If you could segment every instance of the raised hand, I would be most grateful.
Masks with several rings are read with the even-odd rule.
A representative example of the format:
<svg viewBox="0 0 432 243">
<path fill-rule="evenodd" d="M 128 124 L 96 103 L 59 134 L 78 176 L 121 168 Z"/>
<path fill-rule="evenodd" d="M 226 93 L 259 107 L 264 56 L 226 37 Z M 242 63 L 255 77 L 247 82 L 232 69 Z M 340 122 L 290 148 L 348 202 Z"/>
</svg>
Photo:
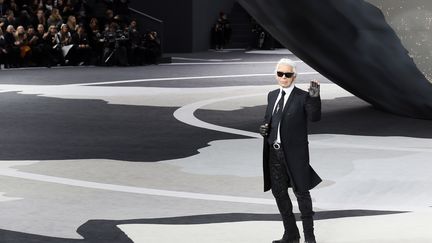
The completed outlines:
<svg viewBox="0 0 432 243">
<path fill-rule="evenodd" d="M 269 128 L 269 124 L 263 124 L 265 125 L 261 125 L 259 129 L 260 133 L 263 137 L 266 137 L 268 134 Z"/>
<path fill-rule="evenodd" d="M 309 96 L 312 97 L 318 97 L 320 94 L 320 85 L 318 81 L 316 80 L 311 80 L 309 90 L 308 89 L 309 93 Z"/>
</svg>

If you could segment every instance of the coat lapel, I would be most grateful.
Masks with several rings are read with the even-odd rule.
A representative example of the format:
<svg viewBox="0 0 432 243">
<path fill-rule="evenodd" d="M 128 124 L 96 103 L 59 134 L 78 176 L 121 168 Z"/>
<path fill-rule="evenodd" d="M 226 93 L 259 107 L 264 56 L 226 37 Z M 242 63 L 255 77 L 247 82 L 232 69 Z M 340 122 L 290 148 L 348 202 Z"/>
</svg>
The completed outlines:
<svg viewBox="0 0 432 243">
<path fill-rule="evenodd" d="M 279 93 L 279 89 L 277 90 L 275 90 L 270 93 L 271 96 L 270 97 L 269 103 L 267 109 L 267 119 L 266 123 L 271 123 L 272 113 L 273 115 L 273 109 L 277 98 Z"/>
<path fill-rule="evenodd" d="M 275 90 L 272 95 L 271 100 L 271 108 L 273 108 L 275 104 L 275 103 L 280 91 L 278 90 L 280 89 L 276 90 Z"/>
</svg>

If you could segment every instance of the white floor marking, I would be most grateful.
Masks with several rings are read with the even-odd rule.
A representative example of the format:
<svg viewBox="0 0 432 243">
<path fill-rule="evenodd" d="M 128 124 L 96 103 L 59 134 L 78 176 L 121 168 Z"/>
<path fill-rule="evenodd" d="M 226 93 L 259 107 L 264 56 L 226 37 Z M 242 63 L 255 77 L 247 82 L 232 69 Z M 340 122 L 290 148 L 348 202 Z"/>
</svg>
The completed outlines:
<svg viewBox="0 0 432 243">
<path fill-rule="evenodd" d="M 239 61 L 243 60 L 241 58 L 229 59 L 208 59 L 192 58 L 176 57 L 172 57 L 173 60 L 184 60 L 201 61 L 216 62 L 233 61 Z"/>
<path fill-rule="evenodd" d="M 161 81 L 182 80 L 193 80 L 206 79 L 227 78 L 246 77 L 250 77 L 269 76 L 273 74 L 241 74 L 239 75 L 224 75 L 204 76 L 200 76 L 182 77 L 160 78 L 139 79 L 131 80 L 109 81 L 101 82 L 81 83 L 71 84 L 61 85 L 64 86 L 79 86 L 98 85 L 116 84 L 129 83 L 147 82 L 156 81 Z"/>
<path fill-rule="evenodd" d="M 0 175 L 3 176 L 18 178 L 51 183 L 95 189 L 140 194 L 156 196 L 161 196 L 181 198 L 192 199 L 216 201 L 239 203 L 273 205 L 276 203 L 271 199 L 259 198 L 241 197 L 221 195 L 197 193 L 163 190 L 152 189 L 139 187 L 125 186 L 101 183 L 79 180 L 57 177 L 49 176 L 18 171 L 14 169 L 6 168 L 2 168 L 0 171 Z"/>
<path fill-rule="evenodd" d="M 1 93 L 13 92 L 14 91 L 8 90 L 0 90 L 0 94 Z"/>
<path fill-rule="evenodd" d="M 184 63 L 175 63 L 159 64 L 164 66 L 179 65 L 238 65 L 265 64 L 275 64 L 278 62 L 276 61 L 245 61 L 243 62 L 198 62 L 190 63 L 192 62 Z M 303 61 L 297 60 L 296 59 L 295 63 L 304 63 Z"/>
<path fill-rule="evenodd" d="M 260 134 L 242 130 L 231 128 L 221 126 L 208 123 L 198 119 L 194 116 L 194 112 L 199 109 L 207 105 L 223 101 L 242 98 L 258 96 L 262 96 L 262 92 L 257 94 L 244 95 L 238 96 L 212 99 L 201 101 L 194 103 L 186 105 L 178 109 L 174 113 L 174 117 L 178 120 L 182 122 L 193 126 L 221 132 L 251 137 L 256 138 L 261 138 Z"/>
<path fill-rule="evenodd" d="M 362 149 L 383 150 L 397 151 L 412 152 L 421 152 L 432 153 L 432 148 L 416 148 L 408 147 L 390 146 L 374 145 L 360 144 L 346 143 L 324 142 L 318 141 L 314 141 L 310 143 L 315 146 L 333 147 L 340 148 L 347 148 Z M 327 135 L 325 134 L 320 134 L 323 135 Z"/>
<path fill-rule="evenodd" d="M 276 75 L 271 73 L 267 73 L 265 74 L 250 74 L 228 75 L 221 75 L 201 76 L 181 77 L 161 78 L 139 79 L 131 80 L 109 81 L 94 82 L 88 83 L 78 83 L 74 84 L 58 85 L 61 86 L 79 86 L 100 85 L 114 84 L 131 83 L 147 82 L 154 81 L 162 81 L 183 80 L 191 80 L 210 79 L 227 78 L 248 77 L 252 77 L 269 76 Z M 301 72 L 303 73 L 298 73 L 302 75 L 318 74 L 317 72 Z"/>
<path fill-rule="evenodd" d="M 11 197 L 3 196 L 7 193 L 1 192 L 0 193 L 0 202 L 4 202 L 9 201 L 20 200 L 24 198 Z"/>
<path fill-rule="evenodd" d="M 255 50 L 247 51 L 246 54 L 255 54 L 272 55 L 288 55 L 293 54 L 292 52 L 287 49 L 277 49 L 273 50 Z"/>
</svg>

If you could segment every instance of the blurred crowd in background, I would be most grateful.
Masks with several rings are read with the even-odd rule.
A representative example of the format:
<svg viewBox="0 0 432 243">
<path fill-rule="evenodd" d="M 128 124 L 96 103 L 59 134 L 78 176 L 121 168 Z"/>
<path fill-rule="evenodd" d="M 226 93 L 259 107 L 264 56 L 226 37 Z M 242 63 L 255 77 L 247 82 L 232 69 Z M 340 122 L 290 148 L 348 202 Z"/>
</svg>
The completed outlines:
<svg viewBox="0 0 432 243">
<path fill-rule="evenodd" d="M 161 54 L 161 44 L 157 32 L 150 30 L 140 31 L 144 28 L 139 28 L 136 20 L 131 18 L 128 5 L 129 0 L 0 0 L 0 64 L 7 68 L 34 66 L 44 66 L 49 67 L 57 65 L 114 65 L 123 66 L 134 65 L 157 64 Z"/>
</svg>

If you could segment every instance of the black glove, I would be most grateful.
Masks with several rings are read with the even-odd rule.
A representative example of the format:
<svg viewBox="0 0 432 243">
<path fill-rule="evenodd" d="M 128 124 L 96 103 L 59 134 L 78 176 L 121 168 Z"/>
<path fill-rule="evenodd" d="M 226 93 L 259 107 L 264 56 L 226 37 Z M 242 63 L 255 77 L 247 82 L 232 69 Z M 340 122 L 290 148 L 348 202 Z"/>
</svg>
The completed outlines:
<svg viewBox="0 0 432 243">
<path fill-rule="evenodd" d="M 269 125 L 267 124 L 263 124 L 265 125 L 261 125 L 259 129 L 260 133 L 263 137 L 266 137 L 268 134 L 269 129 Z"/>
<path fill-rule="evenodd" d="M 318 81 L 317 80 L 313 80 L 310 82 L 309 95 L 311 97 L 319 97 L 320 93 L 320 85 Z"/>
</svg>

